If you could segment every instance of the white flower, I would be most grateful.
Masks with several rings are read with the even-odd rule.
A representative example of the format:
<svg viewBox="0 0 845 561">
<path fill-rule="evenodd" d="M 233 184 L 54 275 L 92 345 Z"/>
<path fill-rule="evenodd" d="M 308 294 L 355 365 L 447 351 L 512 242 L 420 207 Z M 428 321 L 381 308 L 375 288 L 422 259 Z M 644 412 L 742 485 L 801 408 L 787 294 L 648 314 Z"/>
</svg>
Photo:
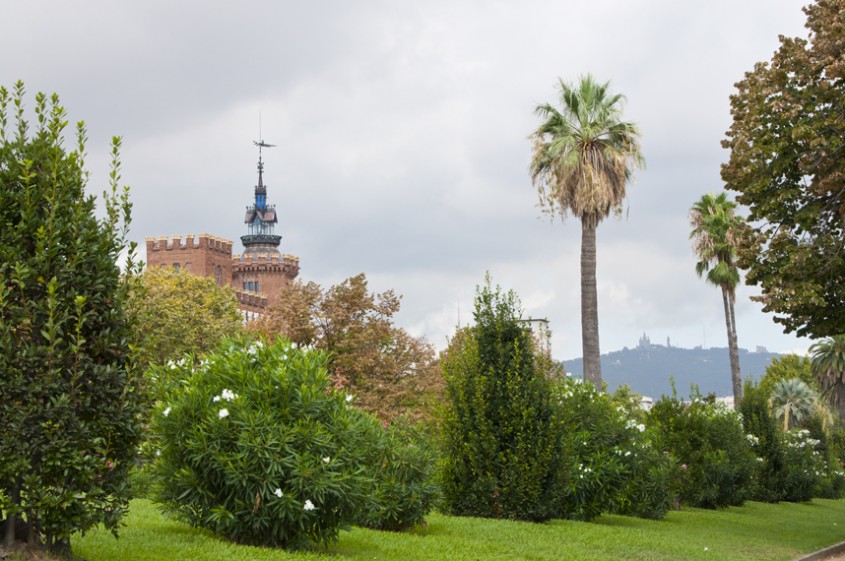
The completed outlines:
<svg viewBox="0 0 845 561">
<path fill-rule="evenodd" d="M 168 416 L 172 408 L 168 407 L 163 411 L 163 415 L 166 417 Z"/>
<path fill-rule="evenodd" d="M 213 402 L 218 402 L 222 399 L 221 398 L 220 396 L 216 396 L 213 398 Z"/>
<path fill-rule="evenodd" d="M 229 414 L 228 410 L 224 408 L 222 408 L 218 413 L 219 418 L 222 418 L 220 419 L 227 417 Z"/>
<path fill-rule="evenodd" d="M 274 491 L 274 494 L 279 498 L 281 498 L 283 495 L 282 489 L 278 488 Z"/>
<path fill-rule="evenodd" d="M 173 360 L 169 360 L 167 363 L 167 365 L 170 369 L 174 369 L 177 367 Z"/>
<path fill-rule="evenodd" d="M 155 454 L 158 458 L 161 454 L 160 450 L 156 450 Z"/>
<path fill-rule="evenodd" d="M 328 464 L 330 461 L 330 457 L 323 457 L 322 460 L 324 463 Z"/>
<path fill-rule="evenodd" d="M 347 394 L 345 398 L 345 400 L 347 403 L 351 403 L 353 401 L 354 397 L 353 395 L 349 394 Z"/>
<path fill-rule="evenodd" d="M 644 432 L 646 429 L 645 425 L 643 424 L 638 424 L 637 427 L 640 432 Z"/>
<path fill-rule="evenodd" d="M 303 507 L 305 511 L 310 511 L 315 510 L 316 507 L 314 505 L 311 501 L 312 500 L 306 500 Z"/>
</svg>

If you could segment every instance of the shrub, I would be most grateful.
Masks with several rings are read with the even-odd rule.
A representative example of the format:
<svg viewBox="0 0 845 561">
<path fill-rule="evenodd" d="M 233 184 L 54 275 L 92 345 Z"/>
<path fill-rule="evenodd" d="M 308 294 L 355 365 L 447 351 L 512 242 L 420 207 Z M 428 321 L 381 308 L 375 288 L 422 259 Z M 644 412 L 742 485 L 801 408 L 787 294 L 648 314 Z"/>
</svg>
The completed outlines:
<svg viewBox="0 0 845 561">
<path fill-rule="evenodd" d="M 136 452 L 146 406 L 140 380 L 132 366 L 129 343 L 130 327 L 124 308 L 127 286 L 115 261 L 124 250 L 128 253 L 127 272 L 134 272 L 134 245 L 126 241 L 131 208 L 127 188 L 120 189 L 119 138 L 113 139 L 110 187 L 103 194 L 103 211 L 98 214 L 94 197 L 85 194 L 88 174 L 84 169 L 85 129 L 81 122 L 77 128 L 78 144 L 71 153 L 63 148 L 66 114 L 55 93 L 49 101 L 43 93 L 36 96 L 36 130 L 30 131 L 24 116 L 24 86 L 19 81 L 13 94 L 0 86 L 0 428 L 0 529 L 9 547 L 17 534 L 31 543 L 67 553 L 70 535 L 102 524 L 115 532 L 129 500 L 127 474 Z M 8 107 L 15 112 L 12 134 L 7 136 Z"/>
<path fill-rule="evenodd" d="M 226 340 L 202 362 L 180 390 L 173 393 L 170 402 L 159 406 L 153 422 L 154 441 L 160 454 L 155 463 L 157 498 L 166 511 L 195 526 L 203 527 L 236 542 L 256 545 L 301 548 L 313 543 L 325 544 L 335 541 L 341 527 L 350 523 L 372 487 L 362 466 L 373 436 L 374 419 L 349 405 L 344 395 L 330 388 L 325 354 L 296 348 L 282 339 L 272 345 Z"/>
<path fill-rule="evenodd" d="M 672 473 L 670 460 L 652 446 L 648 438 L 645 425 L 630 417 L 625 405 L 618 405 L 617 398 L 598 391 L 590 384 L 583 384 L 580 379 L 564 378 L 552 382 L 553 401 L 560 410 L 562 428 L 571 440 L 570 448 L 575 468 L 563 501 L 562 516 L 588 521 L 607 511 L 649 518 L 662 518 L 671 506 L 673 498 L 670 486 Z M 633 402 L 625 396 L 625 404 Z"/>
<path fill-rule="evenodd" d="M 369 492 L 371 499 L 365 503 L 355 522 L 358 525 L 375 529 L 397 531 L 422 523 L 439 495 L 439 488 L 434 480 L 437 457 L 429 435 L 421 426 L 413 424 L 406 417 L 396 417 L 390 424 L 375 427 L 375 438 L 367 453 L 365 460 L 372 477 L 372 487 Z"/>
<path fill-rule="evenodd" d="M 695 507 L 712 508 L 740 505 L 751 495 L 753 481 L 752 477 L 756 460 L 742 426 L 739 414 L 728 409 L 722 404 L 713 403 L 712 399 L 703 400 L 695 394 L 690 404 L 685 404 L 676 397 L 664 397 L 655 404 L 649 414 L 649 425 L 654 427 L 656 442 L 659 447 L 668 451 L 679 465 L 677 491 L 681 501 Z"/>
<path fill-rule="evenodd" d="M 786 467 L 785 446 L 781 425 L 770 408 L 767 396 L 763 388 L 747 382 L 744 388 L 743 397 L 739 409 L 747 437 L 757 460 L 754 476 L 754 483 L 751 498 L 758 501 L 777 502 L 784 499 Z"/>
<path fill-rule="evenodd" d="M 563 435 L 550 400 L 548 379 L 537 368 L 530 334 L 521 321 L 517 298 L 513 292 L 502 294 L 499 288 L 492 290 L 488 276 L 486 285 L 477 291 L 474 316 L 475 325 L 457 332 L 442 359 L 442 368 L 447 384 L 447 402 L 442 423 L 444 449 L 441 473 L 445 507 L 451 514 L 537 521 L 549 519 L 557 513 L 564 493 L 567 474 Z"/>
</svg>

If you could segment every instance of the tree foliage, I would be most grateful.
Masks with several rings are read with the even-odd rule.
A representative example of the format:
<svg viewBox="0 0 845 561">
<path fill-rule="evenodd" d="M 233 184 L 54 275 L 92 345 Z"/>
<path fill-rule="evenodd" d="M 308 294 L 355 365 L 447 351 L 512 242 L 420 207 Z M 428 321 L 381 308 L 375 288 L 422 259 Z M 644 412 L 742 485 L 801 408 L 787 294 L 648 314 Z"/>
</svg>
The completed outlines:
<svg viewBox="0 0 845 561">
<path fill-rule="evenodd" d="M 104 214 L 98 219 L 93 196 L 87 195 L 84 162 L 86 133 L 83 122 L 77 125 L 77 144 L 71 152 L 63 147 L 67 116 L 57 96 L 36 95 L 34 130 L 25 118 L 24 87 L 19 81 L 12 92 L 0 87 L 0 428 L 0 523 L 7 547 L 18 537 L 54 550 L 68 550 L 70 534 L 102 524 L 115 532 L 128 503 L 127 475 L 139 441 L 144 404 L 129 349 L 130 328 L 124 309 L 128 289 L 115 260 L 127 250 L 127 274 L 134 270 L 134 244 L 126 242 L 131 208 L 127 188 L 120 188 L 119 138 L 113 138 L 109 186 L 103 193 Z"/>
<path fill-rule="evenodd" d="M 521 320 L 518 300 L 512 292 L 504 294 L 492 287 L 488 283 L 478 290 L 475 302 L 475 325 L 461 330 L 454 337 L 444 355 L 442 366 L 447 383 L 447 401 L 441 432 L 444 444 L 442 479 L 445 506 L 452 514 L 537 521 L 548 519 L 559 514 L 568 476 L 563 431 L 550 400 L 549 381 L 537 367 L 530 335 Z"/>
<path fill-rule="evenodd" d="M 600 84 L 587 74 L 576 86 L 560 81 L 560 109 L 548 103 L 539 105 L 534 112 L 544 121 L 532 135 L 533 152 L 530 170 L 533 183 L 537 189 L 541 208 L 546 212 L 564 218 L 571 213 L 582 222 L 581 270 L 582 332 L 585 377 L 600 390 L 602 386 L 595 273 L 596 263 L 596 225 L 613 211 L 620 211 L 633 168 L 645 164 L 640 152 L 638 127 L 632 123 L 623 121 L 621 111 L 622 95 L 609 93 L 609 83 Z"/>
<path fill-rule="evenodd" d="M 794 378 L 800 379 L 815 391 L 820 392 L 821 388 L 813 375 L 811 359 L 806 356 L 802 356 L 795 354 L 785 354 L 772 359 L 771 363 L 767 366 L 765 372 L 761 378 L 759 384 L 759 389 L 763 392 L 767 400 L 771 395 L 775 384 L 779 381 Z"/>
<path fill-rule="evenodd" d="M 242 329 L 243 320 L 233 290 L 216 284 L 212 278 L 196 276 L 189 272 L 164 267 L 160 268 L 148 268 L 143 274 L 131 295 L 130 308 L 135 320 L 135 337 L 141 346 L 145 363 L 163 364 L 169 361 L 179 360 L 186 354 L 201 355 L 213 348 L 226 336 L 236 336 Z"/>
<path fill-rule="evenodd" d="M 282 334 L 299 347 L 313 347 L 329 354 L 333 384 L 354 394 L 357 405 L 386 419 L 405 413 L 417 419 L 430 417 L 430 410 L 442 394 L 442 381 L 434 356 L 434 350 L 424 339 L 412 337 L 404 330 L 393 325 L 393 318 L 400 308 L 400 298 L 391 290 L 378 294 L 369 292 L 366 276 L 362 273 L 324 291 L 318 284 L 297 282 L 286 289 L 284 297 L 271 308 L 264 319 L 250 324 L 250 328 L 269 337 Z"/>
<path fill-rule="evenodd" d="M 845 421 L 845 335 L 837 335 L 819 341 L 811 346 L 812 366 L 813 372 L 823 392 L 832 406 L 838 411 L 840 423 Z"/>
<path fill-rule="evenodd" d="M 693 247 L 697 258 L 696 271 L 699 277 L 704 276 L 708 283 L 721 287 L 727 331 L 734 403 L 739 404 L 742 394 L 742 386 L 736 328 L 735 309 L 735 290 L 740 278 L 736 263 L 736 245 L 742 222 L 734 213 L 736 204 L 727 199 L 727 194 L 723 192 L 718 195 L 711 194 L 703 195 L 690 209 L 690 221 L 692 228 L 690 237 L 693 241 Z"/>
<path fill-rule="evenodd" d="M 781 44 L 770 63 L 758 63 L 737 86 L 738 92 L 730 98 L 733 123 L 722 146 L 731 150 L 729 162 L 722 167 L 722 178 L 737 195 L 737 201 L 749 208 L 749 221 L 753 227 L 742 246 L 740 266 L 748 269 L 746 283 L 761 286 L 760 302 L 788 332 L 819 337 L 839 334 L 845 324 L 845 256 L 842 241 L 845 230 L 845 100 L 845 0 L 819 0 L 805 8 L 809 39 L 780 37 Z"/>
</svg>

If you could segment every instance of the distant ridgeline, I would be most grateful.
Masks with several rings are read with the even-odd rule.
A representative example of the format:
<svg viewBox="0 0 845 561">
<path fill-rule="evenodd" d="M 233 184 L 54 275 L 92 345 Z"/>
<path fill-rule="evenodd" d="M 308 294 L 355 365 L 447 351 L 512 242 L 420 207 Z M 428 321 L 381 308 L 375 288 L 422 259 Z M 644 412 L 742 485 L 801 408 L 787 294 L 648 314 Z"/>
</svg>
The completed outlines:
<svg viewBox="0 0 845 561">
<path fill-rule="evenodd" d="M 637 347 L 601 355 L 602 376 L 611 392 L 621 385 L 626 384 L 638 394 L 658 399 L 663 395 L 671 395 L 670 377 L 674 378 L 679 397 L 689 397 L 691 384 L 697 385 L 703 396 L 713 392 L 717 396 L 731 396 L 732 390 L 728 348 L 687 349 L 670 346 L 667 339 L 667 345 L 652 344 L 644 334 Z M 739 348 L 741 373 L 743 380 L 753 377 L 758 382 L 772 360 L 780 355 L 760 347 L 754 352 Z M 583 376 L 583 358 L 564 360 L 565 371 L 577 377 Z"/>
</svg>

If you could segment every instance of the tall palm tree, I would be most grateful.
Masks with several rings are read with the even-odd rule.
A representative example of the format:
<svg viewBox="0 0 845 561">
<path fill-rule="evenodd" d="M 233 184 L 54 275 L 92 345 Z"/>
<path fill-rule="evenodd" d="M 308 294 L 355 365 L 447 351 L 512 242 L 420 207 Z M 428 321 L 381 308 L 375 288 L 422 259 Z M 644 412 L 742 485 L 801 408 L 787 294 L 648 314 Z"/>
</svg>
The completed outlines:
<svg viewBox="0 0 845 561">
<path fill-rule="evenodd" d="M 837 335 L 814 343 L 810 348 L 813 372 L 822 388 L 823 393 L 828 399 L 832 407 L 837 408 L 840 422 L 845 421 L 845 335 Z"/>
<path fill-rule="evenodd" d="M 533 151 L 530 169 L 533 185 L 537 188 L 541 208 L 546 212 L 564 217 L 571 214 L 580 220 L 582 228 L 581 255 L 581 310 L 584 377 L 600 389 L 602 384 L 598 324 L 598 310 L 595 274 L 596 264 L 596 227 L 612 211 L 620 212 L 633 168 L 644 166 L 644 160 L 640 152 L 639 131 L 636 125 L 622 120 L 621 106 L 624 96 L 609 93 L 609 82 L 599 84 L 588 74 L 574 86 L 560 80 L 560 108 L 545 103 L 536 107 L 535 112 L 544 121 L 532 135 Z"/>
<path fill-rule="evenodd" d="M 707 282 L 721 288 L 726 322 L 734 401 L 735 406 L 739 405 L 742 395 L 742 382 L 741 378 L 734 307 L 736 287 L 740 279 L 736 261 L 737 238 L 741 220 L 734 212 L 737 204 L 727 199 L 727 194 L 723 192 L 718 195 L 707 194 L 694 204 L 690 211 L 691 235 L 694 252 L 699 260 L 696 264 L 696 271 L 699 277 L 705 276 Z"/>
<path fill-rule="evenodd" d="M 783 418 L 783 431 L 788 431 L 792 426 L 813 414 L 816 409 L 817 395 L 805 382 L 797 378 L 778 380 L 773 389 L 771 397 L 771 404 L 777 418 Z"/>
</svg>

